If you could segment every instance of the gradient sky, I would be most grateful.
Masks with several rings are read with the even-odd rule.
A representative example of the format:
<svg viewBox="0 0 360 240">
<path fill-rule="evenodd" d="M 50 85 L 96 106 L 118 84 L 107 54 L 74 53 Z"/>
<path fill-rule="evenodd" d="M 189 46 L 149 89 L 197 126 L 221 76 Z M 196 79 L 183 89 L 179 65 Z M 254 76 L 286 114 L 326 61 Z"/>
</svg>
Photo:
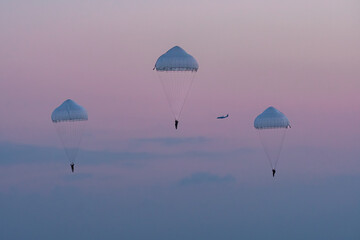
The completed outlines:
<svg viewBox="0 0 360 240">
<path fill-rule="evenodd" d="M 0 239 L 167 239 L 171 240 L 190 239 L 359 239 L 360 193 L 358 186 L 360 179 L 359 145 L 360 141 L 360 4 L 358 0 L 242 0 L 207 1 L 83 0 L 1 0 L 0 5 L 0 210 Z M 200 67 L 183 111 L 178 132 L 173 129 L 173 118 L 160 83 L 152 69 L 157 58 L 174 45 L 179 45 L 198 60 Z M 70 168 L 50 119 L 51 111 L 69 97 L 88 109 L 89 119 L 75 174 L 70 174 Z M 253 119 L 271 104 L 287 115 L 293 128 L 289 130 L 278 167 L 277 178 L 273 179 L 253 124 Z M 231 118 L 223 121 L 216 120 L 216 116 L 229 113 Z"/>
</svg>

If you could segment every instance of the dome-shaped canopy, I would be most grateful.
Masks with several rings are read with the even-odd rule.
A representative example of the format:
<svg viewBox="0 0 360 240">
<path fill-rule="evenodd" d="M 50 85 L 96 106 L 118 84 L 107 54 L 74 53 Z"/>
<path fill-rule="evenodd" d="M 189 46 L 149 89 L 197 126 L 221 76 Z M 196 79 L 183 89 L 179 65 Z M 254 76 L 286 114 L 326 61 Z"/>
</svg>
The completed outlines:
<svg viewBox="0 0 360 240">
<path fill-rule="evenodd" d="M 195 58 L 189 54 L 179 46 L 175 46 L 159 57 L 157 61 L 156 60 L 155 69 L 158 71 L 197 71 L 199 67 L 197 62 Z"/>
<path fill-rule="evenodd" d="M 58 107 L 52 112 L 51 118 L 53 122 L 74 121 L 81 121 L 88 120 L 88 115 L 86 109 L 76 103 L 73 100 L 69 99 L 65 101 Z"/>
<path fill-rule="evenodd" d="M 273 107 L 268 107 L 264 112 L 257 116 L 254 122 L 254 127 L 257 129 L 263 129 L 282 128 L 286 128 L 290 127 L 290 123 L 286 116 L 282 113 Z"/>
</svg>

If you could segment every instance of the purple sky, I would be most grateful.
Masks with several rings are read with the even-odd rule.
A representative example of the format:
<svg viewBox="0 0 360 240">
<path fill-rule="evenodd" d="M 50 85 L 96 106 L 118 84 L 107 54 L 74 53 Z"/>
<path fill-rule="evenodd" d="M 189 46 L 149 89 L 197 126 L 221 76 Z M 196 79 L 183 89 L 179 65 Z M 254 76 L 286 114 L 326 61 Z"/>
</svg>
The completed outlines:
<svg viewBox="0 0 360 240">
<path fill-rule="evenodd" d="M 360 3 L 356 0 L 292 0 L 197 1 L 139 0 L 129 1 L 97 0 L 83 1 L 1 0 L 0 8 L 0 200 L 3 219 L 0 224 L 7 228 L 0 232 L 0 239 L 44 239 L 54 235 L 63 240 L 65 228 L 71 239 L 117 239 L 262 239 L 270 233 L 276 239 L 359 239 L 360 233 L 358 229 L 360 193 L 357 186 L 360 179 L 359 147 L 360 141 L 360 80 Z M 158 78 L 152 69 L 157 58 L 174 45 L 179 45 L 198 60 L 200 67 L 183 111 L 178 132 L 173 129 L 173 118 Z M 50 119 L 51 111 L 69 97 L 88 109 L 89 119 L 79 156 L 77 173 L 72 175 Z M 253 119 L 271 104 L 288 116 L 293 128 L 289 130 L 279 164 L 278 177 L 274 183 L 253 124 Z M 231 117 L 223 122 L 215 118 L 228 112 Z M 288 230 L 278 233 L 279 226 L 286 226 Z M 121 231 L 112 228 L 122 225 Z"/>
</svg>

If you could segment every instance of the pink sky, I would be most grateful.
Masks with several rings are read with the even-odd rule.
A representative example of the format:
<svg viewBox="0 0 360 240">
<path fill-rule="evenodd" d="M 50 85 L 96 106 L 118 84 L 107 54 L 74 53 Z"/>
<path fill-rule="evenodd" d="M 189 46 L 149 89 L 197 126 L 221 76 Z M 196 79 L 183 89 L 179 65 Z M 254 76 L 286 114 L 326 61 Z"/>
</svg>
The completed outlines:
<svg viewBox="0 0 360 240">
<path fill-rule="evenodd" d="M 128 148 L 126 141 L 133 138 L 203 136 L 220 139 L 226 142 L 220 149 L 245 145 L 255 146 L 257 139 L 252 126 L 254 117 L 270 105 L 277 107 L 288 116 L 294 127 L 289 135 L 290 145 L 316 145 L 337 146 L 341 144 L 352 144 L 359 131 L 358 125 L 360 61 L 358 1 L 331 1 L 240 1 L 196 1 L 183 1 L 180 5 L 170 1 L 147 2 L 139 1 L 123 3 L 112 1 L 105 2 L 69 1 L 50 3 L 18 1 L 1 3 L 1 35 L 0 76 L 1 80 L 0 111 L 7 114 L 2 115 L 1 141 L 57 146 L 59 143 L 52 128 L 50 118 L 51 111 L 65 99 L 72 98 L 87 109 L 89 113 L 88 137 L 84 138 L 83 148 L 89 148 L 121 150 Z M 172 129 L 172 117 L 159 81 L 152 69 L 157 57 L 175 45 L 180 45 L 198 60 L 200 68 L 182 115 L 180 131 L 176 132 Z M 214 120 L 215 116 L 230 113 L 231 118 L 225 123 Z"/>
</svg>

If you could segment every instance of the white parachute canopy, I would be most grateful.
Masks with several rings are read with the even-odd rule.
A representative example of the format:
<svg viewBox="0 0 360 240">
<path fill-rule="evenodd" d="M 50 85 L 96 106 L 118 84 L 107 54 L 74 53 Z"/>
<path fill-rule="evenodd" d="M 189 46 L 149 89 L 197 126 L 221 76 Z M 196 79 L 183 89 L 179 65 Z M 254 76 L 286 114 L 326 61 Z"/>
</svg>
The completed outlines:
<svg viewBox="0 0 360 240">
<path fill-rule="evenodd" d="M 64 102 L 52 112 L 51 118 L 53 122 L 60 139 L 62 143 L 67 156 L 71 164 L 74 164 L 78 151 L 81 140 L 83 135 L 85 124 L 88 119 L 88 115 L 86 109 L 76 103 L 73 100 L 69 99 Z"/>
<path fill-rule="evenodd" d="M 276 168 L 278 162 L 285 137 L 287 129 L 291 127 L 289 121 L 285 115 L 273 107 L 268 107 L 264 112 L 257 116 L 254 122 L 254 127 L 258 130 L 261 141 L 270 164 L 273 170 Z"/>
<path fill-rule="evenodd" d="M 175 46 L 159 57 L 157 60 L 154 68 L 157 72 L 160 79 L 166 96 L 173 114 L 177 121 L 180 117 L 181 113 L 188 94 L 191 88 L 194 77 L 199 67 L 196 59 L 185 51 L 181 47 Z"/>
</svg>

